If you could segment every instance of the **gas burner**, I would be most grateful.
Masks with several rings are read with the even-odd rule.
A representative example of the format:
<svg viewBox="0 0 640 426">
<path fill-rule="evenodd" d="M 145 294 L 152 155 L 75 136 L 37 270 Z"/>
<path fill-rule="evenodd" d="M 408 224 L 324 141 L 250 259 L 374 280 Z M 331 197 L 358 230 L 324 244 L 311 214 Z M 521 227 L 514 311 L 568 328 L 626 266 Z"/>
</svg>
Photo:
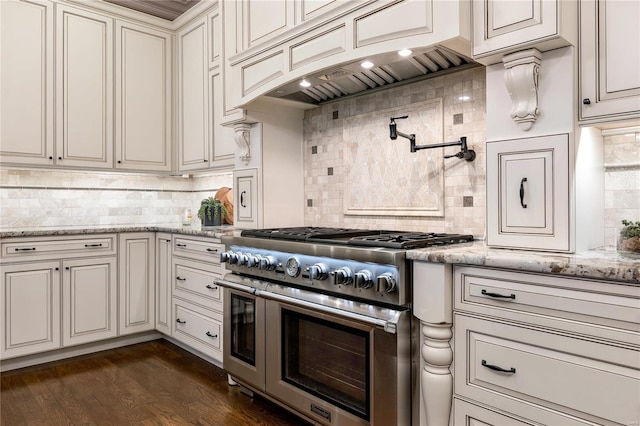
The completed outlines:
<svg viewBox="0 0 640 426">
<path fill-rule="evenodd" d="M 454 244 L 466 242 L 470 242 L 474 239 L 472 235 L 450 234 L 422 233 L 393 233 L 391 234 L 384 234 L 375 236 L 362 236 L 354 237 L 349 240 L 349 245 L 356 246 L 379 247 L 402 249 L 409 249 L 450 244 Z"/>
</svg>

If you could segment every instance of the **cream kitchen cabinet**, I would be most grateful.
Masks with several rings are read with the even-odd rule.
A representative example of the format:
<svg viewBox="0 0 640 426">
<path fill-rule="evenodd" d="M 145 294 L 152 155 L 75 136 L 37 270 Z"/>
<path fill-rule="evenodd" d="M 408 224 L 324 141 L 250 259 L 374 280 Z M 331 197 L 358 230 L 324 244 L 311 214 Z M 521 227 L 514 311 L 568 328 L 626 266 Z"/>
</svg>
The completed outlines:
<svg viewBox="0 0 640 426">
<path fill-rule="evenodd" d="M 56 48 L 57 52 L 56 73 L 56 152 L 57 164 L 66 167 L 100 168 L 113 169 L 113 112 L 114 102 L 113 19 L 99 14 L 61 4 L 56 4 Z"/>
<path fill-rule="evenodd" d="M 209 169 L 232 169 L 234 160 L 235 146 L 232 129 L 224 128 L 220 125 L 222 114 L 222 81 L 220 73 L 220 64 L 219 41 L 221 28 L 215 10 L 208 15 L 191 22 L 178 31 L 178 125 L 178 171 Z"/>
<path fill-rule="evenodd" d="M 61 310 L 60 298 L 61 294 L 60 286 L 61 282 L 60 264 L 57 260 L 8 265 L 0 265 L 1 277 L 0 306 L 0 315 L 2 322 L 0 329 L 0 358 L 5 359 L 61 348 L 61 330 L 60 326 Z"/>
<path fill-rule="evenodd" d="M 0 38 L 2 42 L 0 49 L 0 145 L 0 162 L 5 163 L 43 165 L 54 165 L 54 88 L 52 83 L 54 74 L 54 8 L 52 2 L 44 0 L 0 2 Z"/>
<path fill-rule="evenodd" d="M 473 58 L 477 61 L 486 65 L 500 62 L 505 54 L 534 47 L 541 51 L 550 50 L 565 46 L 577 44 L 578 20 L 578 1 L 548 0 L 502 1 L 498 0 L 472 0 Z"/>
<path fill-rule="evenodd" d="M 261 222 L 258 216 L 259 197 L 258 184 L 258 169 L 242 169 L 240 170 L 234 170 L 233 175 L 234 200 L 238 200 L 234 208 L 234 226 L 241 228 L 248 228 L 253 229 L 259 227 Z"/>
<path fill-rule="evenodd" d="M 116 42 L 115 57 L 115 168 L 119 170 L 172 171 L 172 108 L 173 68 L 172 51 L 173 37 L 170 32 L 161 31 L 126 21 L 116 20 L 115 25 L 115 38 Z"/>
<path fill-rule="evenodd" d="M 63 279 L 62 284 L 62 342 L 65 347 L 107 339 L 118 336 L 117 275 L 117 258 L 114 256 L 97 258 L 66 260 L 62 262 Z"/>
<path fill-rule="evenodd" d="M 220 262 L 220 255 L 224 250 L 224 246 L 217 240 L 209 238 L 185 236 L 174 236 L 171 265 L 172 317 L 171 336 L 178 341 L 199 352 L 207 358 L 220 365 L 222 361 L 222 355 L 223 289 L 216 284 L 214 280 L 222 278 L 225 272 L 224 266 Z"/>
<path fill-rule="evenodd" d="M 580 105 L 579 114 L 580 124 L 591 125 L 619 121 L 640 119 L 640 28 L 638 24 L 640 17 L 640 3 L 635 1 L 587 0 L 580 2 L 579 85 L 579 99 Z"/>
<path fill-rule="evenodd" d="M 156 289 L 155 328 L 164 334 L 171 335 L 172 322 L 171 317 L 172 306 L 171 291 L 173 280 L 171 272 L 172 271 L 171 260 L 172 243 L 171 234 L 157 233 L 156 236 L 155 265 Z"/>
<path fill-rule="evenodd" d="M 620 283 L 505 271 L 473 267 L 457 266 L 454 270 L 454 360 L 455 418 L 477 417 L 465 402 L 525 423 L 542 424 L 633 424 L 640 416 L 640 288 Z"/>
<path fill-rule="evenodd" d="M 156 302 L 155 261 L 155 233 L 120 233 L 119 238 L 119 246 L 118 253 L 119 263 L 118 270 L 119 280 L 118 284 L 119 290 L 119 320 L 118 325 L 119 335 L 135 333 L 154 329 L 156 322 L 155 310 Z"/>
</svg>

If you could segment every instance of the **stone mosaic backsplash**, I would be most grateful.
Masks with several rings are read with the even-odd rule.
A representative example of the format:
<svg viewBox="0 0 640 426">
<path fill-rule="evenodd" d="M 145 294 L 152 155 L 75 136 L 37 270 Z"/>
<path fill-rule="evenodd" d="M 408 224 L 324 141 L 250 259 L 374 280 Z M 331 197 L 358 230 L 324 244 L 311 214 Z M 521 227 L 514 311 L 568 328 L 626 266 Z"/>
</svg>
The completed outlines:
<svg viewBox="0 0 640 426">
<path fill-rule="evenodd" d="M 348 99 L 338 100 L 305 112 L 304 124 L 305 164 L 305 224 L 316 226 L 334 226 L 432 232 L 454 232 L 471 233 L 477 238 L 485 238 L 485 68 L 478 67 Z M 389 137 L 389 115 L 409 115 L 409 120 L 397 120 L 398 130 L 407 134 L 416 133 L 417 144 L 432 144 L 456 141 L 466 135 L 468 146 L 478 154 L 474 162 L 469 162 L 455 158 L 443 160 L 443 156 L 458 153 L 459 147 L 437 148 L 410 153 L 409 140 L 399 137 L 393 142 Z M 424 118 L 425 104 L 441 103 L 441 112 Z M 363 176 L 368 180 L 364 186 L 361 180 Z"/>
<path fill-rule="evenodd" d="M 605 188 L 605 245 L 612 248 L 616 246 L 617 237 L 623 225 L 621 223 L 622 219 L 640 221 L 640 128 L 634 128 L 620 131 L 603 131 L 604 136 Z"/>
<path fill-rule="evenodd" d="M 30 228 L 60 226 L 134 225 L 181 224 L 185 208 L 191 208 L 194 220 L 202 198 L 214 195 L 220 187 L 232 185 L 231 173 L 184 178 L 173 176 L 160 177 L 151 175 L 73 171 L 1 169 L 0 174 L 0 229 Z"/>
</svg>

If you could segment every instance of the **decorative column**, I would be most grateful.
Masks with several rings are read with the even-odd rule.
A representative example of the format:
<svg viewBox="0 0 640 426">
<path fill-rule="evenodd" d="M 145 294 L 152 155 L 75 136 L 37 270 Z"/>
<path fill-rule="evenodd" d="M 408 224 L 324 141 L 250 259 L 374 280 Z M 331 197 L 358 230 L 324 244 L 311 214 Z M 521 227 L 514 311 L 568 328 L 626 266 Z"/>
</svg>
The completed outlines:
<svg viewBox="0 0 640 426">
<path fill-rule="evenodd" d="M 235 137 L 235 142 L 239 148 L 239 152 L 238 156 L 247 166 L 251 157 L 250 148 L 250 131 L 251 125 L 247 123 L 239 123 L 234 125 Z"/>
<path fill-rule="evenodd" d="M 449 343 L 452 337 L 452 323 L 433 324 L 421 322 L 421 329 L 424 340 L 421 352 L 425 365 L 421 373 L 421 382 L 423 401 L 425 408 L 426 425 L 448 425 L 450 416 L 453 392 L 453 378 L 449 368 L 453 360 L 453 352 Z"/>
<path fill-rule="evenodd" d="M 512 102 L 511 117 L 520 127 L 523 131 L 528 131 L 537 119 L 539 114 L 538 99 L 538 78 L 541 61 L 541 53 L 536 49 L 529 49 L 506 55 L 503 59 L 505 70 L 504 78 L 506 87 Z"/>
</svg>

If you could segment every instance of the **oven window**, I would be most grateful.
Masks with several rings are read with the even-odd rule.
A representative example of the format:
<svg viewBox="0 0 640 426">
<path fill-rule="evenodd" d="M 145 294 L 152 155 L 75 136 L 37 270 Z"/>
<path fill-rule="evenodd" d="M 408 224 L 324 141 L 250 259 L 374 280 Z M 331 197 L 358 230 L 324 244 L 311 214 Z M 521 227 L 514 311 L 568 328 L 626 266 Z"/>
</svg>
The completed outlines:
<svg viewBox="0 0 640 426">
<path fill-rule="evenodd" d="M 369 351 L 370 337 L 368 332 L 283 309 L 282 314 L 283 327 L 282 332 L 282 350 L 284 355 L 282 361 L 282 380 L 335 405 L 364 419 L 369 421 L 370 357 Z"/>
<path fill-rule="evenodd" d="M 244 297 L 231 293 L 231 340 L 231 347 L 230 352 L 233 357 L 241 360 L 255 367 L 255 299 Z"/>
</svg>

